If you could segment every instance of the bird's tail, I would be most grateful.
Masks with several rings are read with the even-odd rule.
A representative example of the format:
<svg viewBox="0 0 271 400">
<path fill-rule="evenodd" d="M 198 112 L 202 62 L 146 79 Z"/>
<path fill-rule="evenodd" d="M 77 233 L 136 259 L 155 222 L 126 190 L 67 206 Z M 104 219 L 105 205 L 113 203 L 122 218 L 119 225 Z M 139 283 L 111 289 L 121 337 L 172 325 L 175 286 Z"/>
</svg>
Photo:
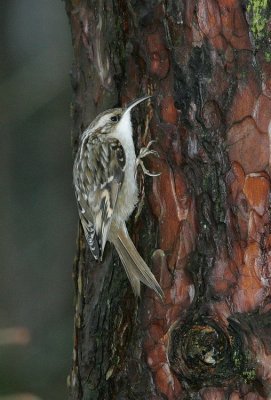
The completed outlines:
<svg viewBox="0 0 271 400">
<path fill-rule="evenodd" d="M 146 285 L 150 288 L 154 290 L 161 299 L 164 299 L 164 294 L 161 288 L 156 279 L 147 265 L 139 254 L 132 241 L 129 236 L 128 232 L 125 225 L 118 230 L 116 235 L 114 235 L 114 239 L 113 243 L 118 253 L 122 263 L 124 267 L 134 292 L 136 296 L 140 296 L 140 281 Z"/>
</svg>

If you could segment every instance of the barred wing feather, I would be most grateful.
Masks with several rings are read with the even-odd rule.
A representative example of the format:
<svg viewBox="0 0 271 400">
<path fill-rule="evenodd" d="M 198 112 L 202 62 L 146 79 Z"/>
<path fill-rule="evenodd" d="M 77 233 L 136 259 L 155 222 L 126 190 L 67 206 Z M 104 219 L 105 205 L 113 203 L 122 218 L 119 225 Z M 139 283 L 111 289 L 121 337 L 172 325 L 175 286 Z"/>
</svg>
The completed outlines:
<svg viewBox="0 0 271 400">
<path fill-rule="evenodd" d="M 108 236 L 108 234 L 119 192 L 123 181 L 126 161 L 124 151 L 120 143 L 117 139 L 104 135 L 86 137 L 82 142 L 75 163 L 74 174 L 74 181 L 78 204 L 80 218 L 88 244 L 93 255 L 97 259 L 102 260 L 104 249 Z"/>
</svg>

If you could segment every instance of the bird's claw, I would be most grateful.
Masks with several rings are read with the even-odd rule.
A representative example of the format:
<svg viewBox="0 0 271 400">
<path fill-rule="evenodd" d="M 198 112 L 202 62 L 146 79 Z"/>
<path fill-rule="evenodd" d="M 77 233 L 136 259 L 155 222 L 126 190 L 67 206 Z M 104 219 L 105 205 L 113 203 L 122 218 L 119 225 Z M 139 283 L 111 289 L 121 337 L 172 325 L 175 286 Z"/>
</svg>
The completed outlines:
<svg viewBox="0 0 271 400">
<path fill-rule="evenodd" d="M 159 153 L 158 152 L 154 150 L 150 150 L 150 146 L 157 141 L 155 140 L 151 140 L 146 147 L 142 147 L 136 160 L 136 169 L 135 174 L 137 174 L 137 169 L 139 165 L 140 165 L 144 174 L 152 177 L 156 177 L 161 175 L 161 173 L 152 173 L 146 168 L 142 159 L 146 157 L 146 156 L 153 155 L 157 157 L 159 157 Z"/>
<path fill-rule="evenodd" d="M 144 174 L 152 177 L 156 177 L 161 175 L 161 173 L 151 173 L 145 166 L 142 160 L 137 160 L 137 168 L 140 165 Z"/>
<path fill-rule="evenodd" d="M 158 152 L 154 150 L 150 150 L 151 145 L 157 141 L 155 140 L 151 140 L 146 147 L 142 147 L 140 150 L 138 158 L 141 159 L 151 154 L 155 155 L 155 156 L 159 157 L 159 153 Z"/>
</svg>

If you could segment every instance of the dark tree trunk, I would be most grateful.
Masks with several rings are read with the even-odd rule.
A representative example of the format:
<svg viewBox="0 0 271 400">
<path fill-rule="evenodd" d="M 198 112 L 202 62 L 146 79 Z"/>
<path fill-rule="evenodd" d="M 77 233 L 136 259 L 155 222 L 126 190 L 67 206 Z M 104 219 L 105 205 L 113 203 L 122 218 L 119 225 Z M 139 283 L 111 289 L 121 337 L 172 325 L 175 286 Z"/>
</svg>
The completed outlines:
<svg viewBox="0 0 271 400">
<path fill-rule="evenodd" d="M 271 399 L 271 394 L 270 213 L 269 203 L 270 183 L 268 126 L 271 116 L 271 92 L 270 3 L 265 1 L 211 0 L 128 1 L 116 0 L 65 0 L 71 25 L 75 57 L 72 72 L 72 82 L 75 95 L 72 108 L 73 124 L 73 146 L 76 151 L 79 136 L 97 114 L 105 109 L 126 103 L 145 94 L 154 95 L 151 105 L 143 106 L 134 112 L 134 139 L 137 150 L 154 138 L 160 158 L 148 158 L 148 168 L 161 172 L 161 177 L 141 179 L 141 203 L 130 221 L 129 229 L 139 251 L 152 269 L 165 293 L 165 303 L 161 303 L 150 289 L 142 288 L 142 300 L 137 302 L 116 254 L 108 245 L 103 265 L 93 261 L 80 231 L 78 242 L 78 252 L 74 268 L 76 299 L 73 366 L 69 379 L 70 393 L 73 400 L 236 399 Z"/>
</svg>

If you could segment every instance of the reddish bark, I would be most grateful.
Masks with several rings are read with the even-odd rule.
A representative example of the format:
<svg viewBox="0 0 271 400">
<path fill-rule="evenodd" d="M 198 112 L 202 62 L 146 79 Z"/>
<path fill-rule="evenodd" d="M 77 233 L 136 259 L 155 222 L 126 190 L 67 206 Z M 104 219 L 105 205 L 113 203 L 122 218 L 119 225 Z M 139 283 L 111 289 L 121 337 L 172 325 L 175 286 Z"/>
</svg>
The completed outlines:
<svg viewBox="0 0 271 400">
<path fill-rule="evenodd" d="M 260 47 L 255 50 L 242 2 L 237 0 L 150 2 L 81 2 L 69 0 L 67 6 L 72 28 L 75 60 L 72 76 L 75 95 L 73 110 L 74 125 L 73 134 L 75 147 L 78 136 L 95 114 L 118 103 L 118 95 L 121 105 L 145 93 L 154 95 L 152 104 L 143 112 L 136 111 L 135 140 L 138 147 L 155 138 L 160 158 L 149 158 L 149 169 L 161 172 L 159 177 L 145 180 L 145 187 L 142 191 L 143 211 L 132 220 L 131 231 L 139 249 L 152 268 L 165 293 L 165 303 L 161 303 L 150 289 L 143 289 L 141 302 L 137 305 L 115 255 L 110 265 L 110 253 L 103 266 L 95 263 L 84 248 L 82 234 L 75 269 L 77 293 L 74 363 L 70 381 L 72 399 L 211 399 L 266 399 L 271 397 L 271 368 L 270 253 L 271 243 L 270 226 L 269 125 L 271 117 L 271 69 Z"/>
</svg>

